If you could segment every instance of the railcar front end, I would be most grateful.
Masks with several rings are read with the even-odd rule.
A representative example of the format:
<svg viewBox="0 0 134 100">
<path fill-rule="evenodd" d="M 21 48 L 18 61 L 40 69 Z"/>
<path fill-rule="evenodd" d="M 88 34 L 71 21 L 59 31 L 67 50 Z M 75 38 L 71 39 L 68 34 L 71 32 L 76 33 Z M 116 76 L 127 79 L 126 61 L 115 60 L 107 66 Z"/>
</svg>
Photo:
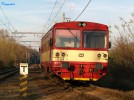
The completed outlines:
<svg viewBox="0 0 134 100">
<path fill-rule="evenodd" d="M 48 55 L 45 56 L 49 56 L 49 61 L 47 65 L 44 66 L 49 66 L 49 71 L 51 71 L 57 75 L 58 76 L 65 80 L 72 80 L 91 81 L 96 81 L 105 75 L 107 70 L 108 64 L 108 27 L 105 25 L 96 23 L 88 22 L 66 22 L 62 23 L 56 23 L 52 29 L 50 51 Z"/>
</svg>

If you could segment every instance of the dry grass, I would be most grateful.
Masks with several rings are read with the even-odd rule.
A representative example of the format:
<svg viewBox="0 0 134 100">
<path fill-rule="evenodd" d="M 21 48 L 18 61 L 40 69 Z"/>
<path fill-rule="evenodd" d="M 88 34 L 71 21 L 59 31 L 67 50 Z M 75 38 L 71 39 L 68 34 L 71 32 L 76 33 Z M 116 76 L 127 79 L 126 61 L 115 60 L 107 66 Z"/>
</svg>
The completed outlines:
<svg viewBox="0 0 134 100">
<path fill-rule="evenodd" d="M 94 94 L 99 94 L 100 96 L 105 97 L 107 98 L 108 96 L 109 100 L 112 100 L 114 98 L 120 98 L 120 100 L 133 100 L 134 98 L 134 97 L 133 97 L 127 93 L 117 90 L 109 89 L 107 88 L 95 87 L 94 91 L 97 92 Z"/>
</svg>

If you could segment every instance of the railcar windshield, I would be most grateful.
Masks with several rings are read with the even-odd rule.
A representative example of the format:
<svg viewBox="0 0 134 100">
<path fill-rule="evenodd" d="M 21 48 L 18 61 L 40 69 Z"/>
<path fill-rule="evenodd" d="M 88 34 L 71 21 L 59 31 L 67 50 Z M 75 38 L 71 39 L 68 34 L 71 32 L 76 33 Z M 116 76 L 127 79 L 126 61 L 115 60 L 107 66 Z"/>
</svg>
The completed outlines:
<svg viewBox="0 0 134 100">
<path fill-rule="evenodd" d="M 84 40 L 83 38 L 84 48 L 106 48 L 106 32 L 104 31 L 85 31 L 83 32 L 83 36 Z"/>
<path fill-rule="evenodd" d="M 56 42 L 55 43 L 56 47 L 66 47 L 79 48 L 80 46 L 80 30 L 65 29 L 56 29 L 56 33 L 54 34 L 56 34 L 55 38 Z"/>
</svg>

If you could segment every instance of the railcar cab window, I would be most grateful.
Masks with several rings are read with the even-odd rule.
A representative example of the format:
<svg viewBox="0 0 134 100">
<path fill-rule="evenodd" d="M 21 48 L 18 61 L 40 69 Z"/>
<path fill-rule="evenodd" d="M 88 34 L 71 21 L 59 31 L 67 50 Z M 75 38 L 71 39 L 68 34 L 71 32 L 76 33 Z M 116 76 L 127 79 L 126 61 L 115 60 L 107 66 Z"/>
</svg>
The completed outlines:
<svg viewBox="0 0 134 100">
<path fill-rule="evenodd" d="M 84 48 L 106 48 L 106 32 L 104 31 L 85 31 L 83 32 L 83 36 L 84 40 L 83 38 Z"/>
<path fill-rule="evenodd" d="M 76 30 L 66 29 L 56 29 L 56 37 L 55 35 L 56 44 L 55 42 L 56 47 L 67 47 L 76 48 L 80 47 L 80 30 Z"/>
</svg>

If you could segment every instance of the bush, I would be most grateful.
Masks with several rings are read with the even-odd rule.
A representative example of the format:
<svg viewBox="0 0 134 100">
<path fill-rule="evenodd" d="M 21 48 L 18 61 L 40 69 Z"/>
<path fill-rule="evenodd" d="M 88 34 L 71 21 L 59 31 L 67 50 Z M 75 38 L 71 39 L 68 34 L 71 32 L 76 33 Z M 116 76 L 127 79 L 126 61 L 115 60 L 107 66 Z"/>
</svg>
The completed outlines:
<svg viewBox="0 0 134 100">
<path fill-rule="evenodd" d="M 114 44 L 113 48 L 109 51 L 109 69 L 110 75 L 113 79 L 113 82 L 117 84 L 114 84 L 114 86 L 119 87 L 134 88 L 134 73 L 133 75 L 134 71 L 134 29 L 133 31 L 134 27 L 134 14 L 132 14 L 132 19 L 128 22 L 126 22 L 123 18 L 119 18 L 121 19 L 121 25 L 115 25 L 115 27 L 117 30 L 119 34 L 119 36 L 115 38 L 113 44 Z"/>
<path fill-rule="evenodd" d="M 134 56 L 134 23 L 134 14 L 132 14 L 132 19 L 128 22 L 126 22 L 122 17 L 121 20 L 121 25 L 115 25 L 115 29 L 116 28 L 119 35 L 118 37 L 114 38 L 114 41 L 112 41 L 113 45 L 111 50 L 109 50 L 109 63 L 108 72 L 106 76 L 99 80 L 96 84 L 97 85 L 105 87 L 114 88 L 116 88 L 124 90 L 134 89 Z"/>
</svg>

